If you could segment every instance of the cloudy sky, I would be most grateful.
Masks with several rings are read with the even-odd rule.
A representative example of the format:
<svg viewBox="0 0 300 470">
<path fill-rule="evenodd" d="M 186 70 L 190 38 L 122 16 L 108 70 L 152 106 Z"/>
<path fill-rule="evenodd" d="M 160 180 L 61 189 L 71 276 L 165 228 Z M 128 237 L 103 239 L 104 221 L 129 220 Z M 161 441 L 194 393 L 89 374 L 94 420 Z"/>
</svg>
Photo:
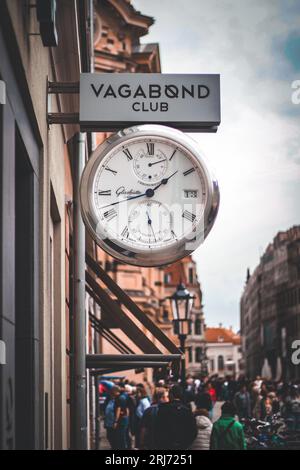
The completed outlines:
<svg viewBox="0 0 300 470">
<path fill-rule="evenodd" d="M 221 207 L 216 224 L 203 245 L 195 253 L 200 281 L 203 289 L 206 321 L 209 326 L 217 326 L 219 322 L 239 329 L 239 300 L 245 281 L 247 266 L 252 271 L 258 263 L 261 254 L 279 230 L 284 230 L 300 222 L 300 106 L 292 103 L 292 82 L 300 79 L 300 0 L 201 0 L 133 0 L 133 5 L 143 13 L 155 17 L 156 21 L 149 34 L 141 42 L 159 42 L 163 73 L 221 73 L 222 122 L 218 134 L 193 134 L 216 171 L 221 191 Z"/>
</svg>

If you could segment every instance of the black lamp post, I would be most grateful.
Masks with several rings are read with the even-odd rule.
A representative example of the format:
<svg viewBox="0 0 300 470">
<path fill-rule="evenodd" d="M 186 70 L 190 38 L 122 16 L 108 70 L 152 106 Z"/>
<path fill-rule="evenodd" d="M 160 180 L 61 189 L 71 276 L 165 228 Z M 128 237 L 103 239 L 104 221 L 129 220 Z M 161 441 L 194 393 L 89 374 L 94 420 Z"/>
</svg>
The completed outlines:
<svg viewBox="0 0 300 470">
<path fill-rule="evenodd" d="M 185 352 L 185 343 L 187 335 L 190 334 L 191 321 L 190 316 L 191 311 L 193 303 L 195 296 L 190 293 L 181 282 L 177 287 L 177 288 L 173 295 L 168 297 L 171 303 L 171 308 L 173 316 L 174 333 L 178 336 L 180 343 L 180 348 L 183 354 L 181 362 L 181 383 L 183 388 L 185 389 L 186 383 L 186 375 Z"/>
</svg>

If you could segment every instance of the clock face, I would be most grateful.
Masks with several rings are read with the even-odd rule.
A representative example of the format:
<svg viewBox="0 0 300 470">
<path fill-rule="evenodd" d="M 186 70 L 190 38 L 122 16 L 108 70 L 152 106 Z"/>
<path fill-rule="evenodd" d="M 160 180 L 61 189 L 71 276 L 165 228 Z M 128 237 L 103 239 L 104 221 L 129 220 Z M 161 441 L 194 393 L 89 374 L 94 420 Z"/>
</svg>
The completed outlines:
<svg viewBox="0 0 300 470">
<path fill-rule="evenodd" d="M 218 205 L 218 191 L 214 201 L 214 182 L 210 176 L 199 151 L 183 133 L 160 126 L 138 126 L 124 131 L 115 135 L 98 148 L 87 164 L 81 181 L 81 192 L 82 214 L 88 229 L 97 243 L 116 258 L 131 264 L 146 266 L 163 265 L 174 261 L 194 250 L 203 240 L 212 221 L 208 222 L 207 217 L 215 218 Z"/>
</svg>

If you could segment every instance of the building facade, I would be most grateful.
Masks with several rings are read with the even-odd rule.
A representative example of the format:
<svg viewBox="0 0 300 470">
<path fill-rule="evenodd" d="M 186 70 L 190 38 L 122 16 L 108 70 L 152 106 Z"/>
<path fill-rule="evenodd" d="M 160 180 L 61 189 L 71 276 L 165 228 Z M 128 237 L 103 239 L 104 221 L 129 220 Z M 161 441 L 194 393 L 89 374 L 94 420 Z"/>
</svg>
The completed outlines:
<svg viewBox="0 0 300 470">
<path fill-rule="evenodd" d="M 138 268 L 119 263 L 98 248 L 88 235 L 83 239 L 83 272 L 79 278 L 78 227 L 81 223 L 78 208 L 78 161 L 83 156 L 86 161 L 95 147 L 107 137 L 107 133 L 80 133 L 78 122 L 49 124 L 49 116 L 77 113 L 79 104 L 78 93 L 50 93 L 49 83 L 78 83 L 81 72 L 150 72 L 161 73 L 158 44 L 141 44 L 141 38 L 146 35 L 155 20 L 135 10 L 129 0 L 37 0 L 33 6 L 24 0 L 2 0 L 0 4 L 0 84 L 5 93 L 0 105 L 0 339 L 6 346 L 6 365 L 0 365 L 0 449 L 58 449 L 81 448 L 77 442 L 78 432 L 87 435 L 87 448 L 94 445 L 97 411 L 95 394 L 98 375 L 115 371 L 109 367 L 89 366 L 79 377 L 76 370 L 79 359 L 85 363 L 86 357 L 79 357 L 78 348 L 90 355 L 119 354 L 180 354 L 173 331 L 171 311 L 165 299 L 176 287 L 179 269 L 188 288 L 198 293 L 192 314 L 197 322 L 195 345 L 203 339 L 201 293 L 193 261 L 189 258 L 170 268 Z M 154 379 L 156 374 L 168 372 L 168 366 L 154 369 L 149 366 L 116 372 L 139 381 Z M 78 425 L 77 397 L 83 389 L 85 396 L 83 411 L 90 418 Z M 78 343 L 78 317 L 84 327 Z M 79 290 L 83 291 L 83 306 L 78 302 Z"/>
<path fill-rule="evenodd" d="M 241 300 L 241 325 L 243 349 L 244 353 L 246 374 L 252 378 L 263 373 L 276 380 L 290 380 L 299 379 L 300 375 L 299 367 L 293 364 L 291 358 L 293 352 L 292 343 L 300 338 L 300 226 L 295 226 L 285 232 L 279 232 L 266 250 L 252 276 L 248 271 L 246 283 Z"/>
<path fill-rule="evenodd" d="M 221 325 L 217 328 L 205 328 L 205 333 L 206 351 L 208 374 L 210 376 L 215 374 L 221 377 L 226 377 L 230 376 L 236 378 L 243 374 L 242 359 L 241 339 L 239 334 L 234 333 L 232 329 L 226 329 Z"/>
<path fill-rule="evenodd" d="M 109 329 L 109 317 L 105 326 L 93 313 L 100 317 L 100 308 L 90 311 L 90 306 L 95 300 L 95 289 L 100 289 L 101 282 L 88 272 L 90 283 L 97 282 L 93 289 L 87 284 L 86 309 L 78 312 L 76 308 L 76 291 L 78 284 L 74 276 L 77 260 L 74 225 L 76 221 L 78 180 L 76 169 L 80 151 L 87 159 L 96 144 L 105 139 L 106 135 L 79 134 L 79 123 L 49 125 L 48 115 L 58 113 L 77 113 L 79 104 L 77 94 L 48 94 L 48 82 L 78 83 L 81 72 L 99 71 L 108 72 L 160 72 L 158 45 L 141 46 L 140 38 L 147 33 L 154 20 L 136 11 L 128 0 L 89 1 L 85 0 L 39 0 L 31 5 L 25 0 L 9 0 L 0 3 L 0 73 L 1 93 L 0 118 L 0 242 L 1 246 L 0 265 L 0 342 L 6 346 L 6 364 L 0 366 L 0 447 L 4 449 L 60 449 L 77 448 L 74 434 L 76 427 L 76 380 L 74 370 L 77 354 L 74 333 L 76 316 L 80 315 L 87 325 L 82 337 L 87 352 L 100 352 L 104 335 L 124 352 L 129 350 Z M 87 237 L 86 250 L 95 262 L 119 282 L 122 277 L 128 278 L 126 270 L 117 274 L 112 260 L 97 251 L 91 240 Z M 149 295 L 143 283 L 152 283 L 140 276 L 141 283 L 134 288 L 150 316 L 156 316 L 157 304 L 148 301 Z M 146 327 L 134 330 L 139 343 L 144 350 L 157 351 Z M 88 398 L 92 379 L 88 369 L 81 379 Z M 122 318 L 123 325 L 131 326 L 130 318 Z M 92 434 L 89 420 L 86 424 L 87 434 Z M 86 399 L 88 413 L 94 412 Z M 113 303 L 117 315 L 121 313 Z M 101 291 L 101 302 L 106 294 Z"/>
</svg>

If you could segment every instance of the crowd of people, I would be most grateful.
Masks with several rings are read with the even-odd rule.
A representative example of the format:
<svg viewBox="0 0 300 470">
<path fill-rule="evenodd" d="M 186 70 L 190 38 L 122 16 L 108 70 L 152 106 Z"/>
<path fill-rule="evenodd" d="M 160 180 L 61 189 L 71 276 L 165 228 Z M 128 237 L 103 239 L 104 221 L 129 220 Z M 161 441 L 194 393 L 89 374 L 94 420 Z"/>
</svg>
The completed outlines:
<svg viewBox="0 0 300 470">
<path fill-rule="evenodd" d="M 300 431 L 300 384 L 273 383 L 265 381 L 259 377 L 252 381 L 248 381 L 243 378 L 234 381 L 231 377 L 223 378 L 216 377 L 197 379 L 188 376 L 184 389 L 177 383 L 166 383 L 162 380 L 153 387 L 147 383 L 136 384 L 127 382 L 120 382 L 112 387 L 104 405 L 104 422 L 108 440 L 112 449 L 190 449 L 194 450 L 225 449 L 241 450 L 246 449 L 246 445 L 242 423 L 243 419 L 253 418 L 267 421 L 276 413 L 280 413 L 282 417 L 286 418 L 289 426 L 293 430 Z M 221 408 L 221 416 L 213 423 L 215 405 L 217 401 L 223 402 Z"/>
</svg>

